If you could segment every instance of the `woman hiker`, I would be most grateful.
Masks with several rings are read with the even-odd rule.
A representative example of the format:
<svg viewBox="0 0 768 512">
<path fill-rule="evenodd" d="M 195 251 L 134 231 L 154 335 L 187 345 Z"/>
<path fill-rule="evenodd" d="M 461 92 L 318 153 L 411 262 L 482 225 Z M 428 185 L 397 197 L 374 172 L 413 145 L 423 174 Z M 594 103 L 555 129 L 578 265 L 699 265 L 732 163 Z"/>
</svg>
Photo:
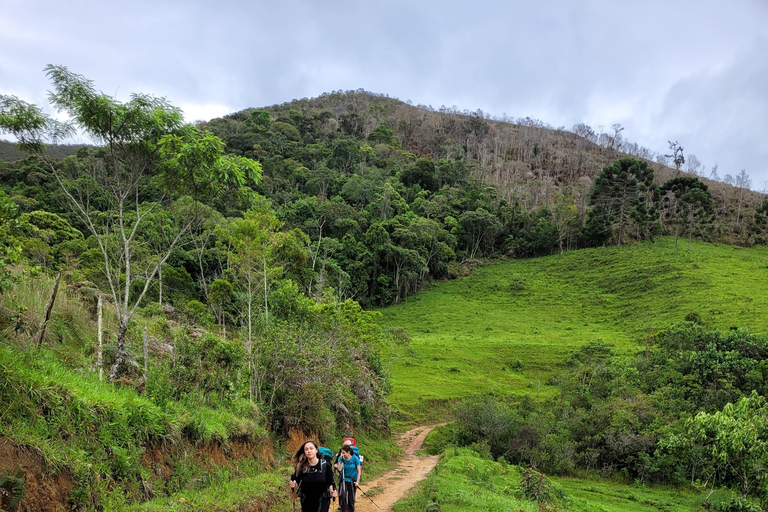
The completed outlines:
<svg viewBox="0 0 768 512">
<path fill-rule="evenodd" d="M 328 505 L 331 497 L 337 497 L 334 481 L 332 463 L 318 456 L 318 444 L 313 440 L 307 440 L 299 449 L 293 457 L 294 474 L 291 476 L 290 487 L 296 492 L 300 499 L 302 512 L 318 512 L 322 510 L 328 510 Z"/>
<path fill-rule="evenodd" d="M 339 484 L 340 490 L 339 500 L 341 508 L 341 512 L 354 512 L 355 504 L 356 488 L 359 483 L 361 474 L 361 466 L 359 458 L 353 452 L 352 448 L 348 444 L 341 447 L 341 457 L 336 466 L 341 475 Z"/>
</svg>

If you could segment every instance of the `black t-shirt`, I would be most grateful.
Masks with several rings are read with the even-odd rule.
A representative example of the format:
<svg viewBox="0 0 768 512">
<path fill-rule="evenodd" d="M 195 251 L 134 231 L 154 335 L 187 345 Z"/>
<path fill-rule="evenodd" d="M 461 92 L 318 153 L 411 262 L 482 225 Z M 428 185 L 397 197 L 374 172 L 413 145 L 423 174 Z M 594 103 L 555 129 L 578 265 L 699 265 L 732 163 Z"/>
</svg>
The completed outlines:
<svg viewBox="0 0 768 512">
<path fill-rule="evenodd" d="M 315 466 L 308 466 L 308 471 L 292 476 L 292 480 L 302 485 L 298 488 L 306 497 L 319 496 L 326 492 L 329 487 L 335 488 L 332 465 L 327 460 L 319 459 Z"/>
</svg>

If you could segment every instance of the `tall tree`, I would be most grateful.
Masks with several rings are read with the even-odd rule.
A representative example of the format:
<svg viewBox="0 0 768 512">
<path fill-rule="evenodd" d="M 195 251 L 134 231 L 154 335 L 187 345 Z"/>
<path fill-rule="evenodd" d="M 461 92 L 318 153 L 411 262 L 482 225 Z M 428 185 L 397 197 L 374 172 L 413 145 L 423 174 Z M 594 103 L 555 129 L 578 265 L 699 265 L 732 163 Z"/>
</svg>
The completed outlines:
<svg viewBox="0 0 768 512">
<path fill-rule="evenodd" d="M 115 305 L 119 327 L 115 362 L 108 376 L 111 381 L 119 377 L 135 362 L 125 347 L 125 338 L 131 318 L 164 263 L 196 222 L 196 200 L 217 195 L 225 185 L 240 186 L 258 179 L 261 169 L 257 162 L 224 155 L 223 144 L 216 136 L 183 126 L 182 112 L 164 99 L 142 94 L 133 94 L 130 101 L 123 103 L 95 89 L 92 82 L 62 66 L 48 65 L 45 71 L 53 86 L 49 101 L 58 111 L 67 113 L 74 125 L 65 125 L 48 118 L 40 108 L 12 96 L 0 96 L 0 129 L 17 137 L 22 148 L 39 157 L 53 174 L 67 199 L 72 212 L 95 238 L 104 261 L 104 277 Z M 100 147 L 75 165 L 61 166 L 47 153 L 45 143 L 72 133 L 75 126 Z M 172 210 L 175 224 L 166 230 L 166 242 L 152 257 L 135 258 L 144 250 L 141 243 L 142 226 L 150 213 L 161 208 Z M 137 281 L 145 283 L 138 293 L 130 293 Z M 185 194 L 193 199 L 177 205 L 176 201 Z"/>
<path fill-rule="evenodd" d="M 741 209 L 745 190 L 748 190 L 751 186 L 751 180 L 745 169 L 742 169 L 740 173 L 736 176 L 735 181 L 736 185 L 739 190 L 739 199 L 737 211 L 736 222 L 741 224 Z"/>
<path fill-rule="evenodd" d="M 685 163 L 685 159 L 683 151 L 684 149 L 677 141 L 673 142 L 668 140 L 669 148 L 671 153 L 663 156 L 666 158 L 671 160 L 675 166 L 676 172 L 675 176 L 677 177 L 679 175 L 681 167 Z"/>
<path fill-rule="evenodd" d="M 765 464 L 768 459 L 768 406 L 765 398 L 753 390 L 749 397 L 743 397 L 735 404 L 729 403 L 720 411 L 710 414 L 701 412 L 686 422 L 687 437 L 692 441 L 702 444 L 710 458 L 712 467 L 717 469 L 716 474 L 725 483 L 732 481 L 737 484 L 743 496 L 758 495 L 764 502 L 768 501 L 768 471 Z"/>
<path fill-rule="evenodd" d="M 590 198 L 590 204 L 593 208 L 592 219 L 600 219 L 599 224 L 613 230 L 617 245 L 621 245 L 626 228 L 632 220 L 644 219 L 655 212 L 653 197 L 657 194 L 653 180 L 653 170 L 646 162 L 631 158 L 623 158 L 604 168 L 596 178 Z"/>
<path fill-rule="evenodd" d="M 675 226 L 674 248 L 676 249 L 680 229 L 692 230 L 694 221 L 703 219 L 712 209 L 711 196 L 708 191 L 708 187 L 697 178 L 686 176 L 680 176 L 667 181 L 661 188 L 662 198 L 662 205 L 664 209 L 664 218 L 671 224 Z M 701 194 L 690 194 L 695 190 L 700 190 Z"/>
</svg>

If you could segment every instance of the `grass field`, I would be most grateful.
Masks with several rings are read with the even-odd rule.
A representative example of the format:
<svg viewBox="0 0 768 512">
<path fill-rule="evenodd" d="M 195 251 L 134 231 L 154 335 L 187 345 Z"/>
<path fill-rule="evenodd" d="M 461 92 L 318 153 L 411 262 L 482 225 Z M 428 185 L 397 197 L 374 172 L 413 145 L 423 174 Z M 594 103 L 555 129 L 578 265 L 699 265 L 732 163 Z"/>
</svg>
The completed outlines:
<svg viewBox="0 0 768 512">
<path fill-rule="evenodd" d="M 694 241 L 689 252 L 683 239 L 675 251 L 672 239 L 663 238 L 655 243 L 575 251 L 543 258 L 497 262 L 481 267 L 470 277 L 438 284 L 401 304 L 381 310 L 385 325 L 403 327 L 411 337 L 410 349 L 399 352 L 391 367 L 393 390 L 390 400 L 404 422 L 439 419 L 448 400 L 482 393 L 550 395 L 558 390 L 546 384 L 548 376 L 580 345 L 599 339 L 614 344 L 618 353 L 640 351 L 658 330 L 683 319 L 689 312 L 697 312 L 707 326 L 722 329 L 737 326 L 764 333 L 768 325 L 768 251 L 765 247 L 743 248 Z"/>
<path fill-rule="evenodd" d="M 491 511 L 505 512 L 512 511 L 532 512 L 543 510 L 567 510 L 571 512 L 675 512 L 702 510 L 701 503 L 706 499 L 702 493 L 684 493 L 673 490 L 639 487 L 615 483 L 605 480 L 589 480 L 566 478 L 546 478 L 561 497 L 557 507 L 540 508 L 536 502 L 525 499 L 520 492 L 521 468 L 490 460 L 467 448 L 450 448 L 444 452 L 437 468 L 404 499 L 398 502 L 393 509 L 399 512 L 406 512 L 420 510 L 438 510 L 442 512 Z"/>
</svg>

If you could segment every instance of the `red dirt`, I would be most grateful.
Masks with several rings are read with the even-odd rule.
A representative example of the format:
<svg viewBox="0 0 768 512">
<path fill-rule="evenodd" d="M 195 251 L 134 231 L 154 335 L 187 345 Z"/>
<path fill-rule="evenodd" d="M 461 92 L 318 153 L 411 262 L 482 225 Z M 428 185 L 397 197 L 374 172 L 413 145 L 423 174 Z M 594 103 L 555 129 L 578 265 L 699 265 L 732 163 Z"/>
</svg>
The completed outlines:
<svg viewBox="0 0 768 512">
<path fill-rule="evenodd" d="M 20 466 L 24 472 L 25 486 L 24 496 L 17 509 L 21 511 L 50 512 L 63 512 L 71 510 L 66 500 L 75 486 L 72 476 L 65 474 L 49 475 L 42 458 L 39 454 L 31 450 L 21 448 L 0 435 L 0 475 L 9 472 L 15 472 Z M 0 510 L 5 505 L 0 496 Z"/>
<path fill-rule="evenodd" d="M 436 456 L 418 456 L 414 453 L 421 448 L 424 440 L 430 431 L 438 425 L 417 427 L 400 436 L 399 443 L 404 449 L 406 454 L 401 460 L 397 468 L 376 479 L 361 485 L 362 490 L 369 494 L 373 502 L 364 496 L 362 492 L 357 492 L 355 508 L 356 512 L 370 512 L 391 511 L 391 507 L 408 493 L 415 484 L 425 478 L 440 459 Z"/>
</svg>

